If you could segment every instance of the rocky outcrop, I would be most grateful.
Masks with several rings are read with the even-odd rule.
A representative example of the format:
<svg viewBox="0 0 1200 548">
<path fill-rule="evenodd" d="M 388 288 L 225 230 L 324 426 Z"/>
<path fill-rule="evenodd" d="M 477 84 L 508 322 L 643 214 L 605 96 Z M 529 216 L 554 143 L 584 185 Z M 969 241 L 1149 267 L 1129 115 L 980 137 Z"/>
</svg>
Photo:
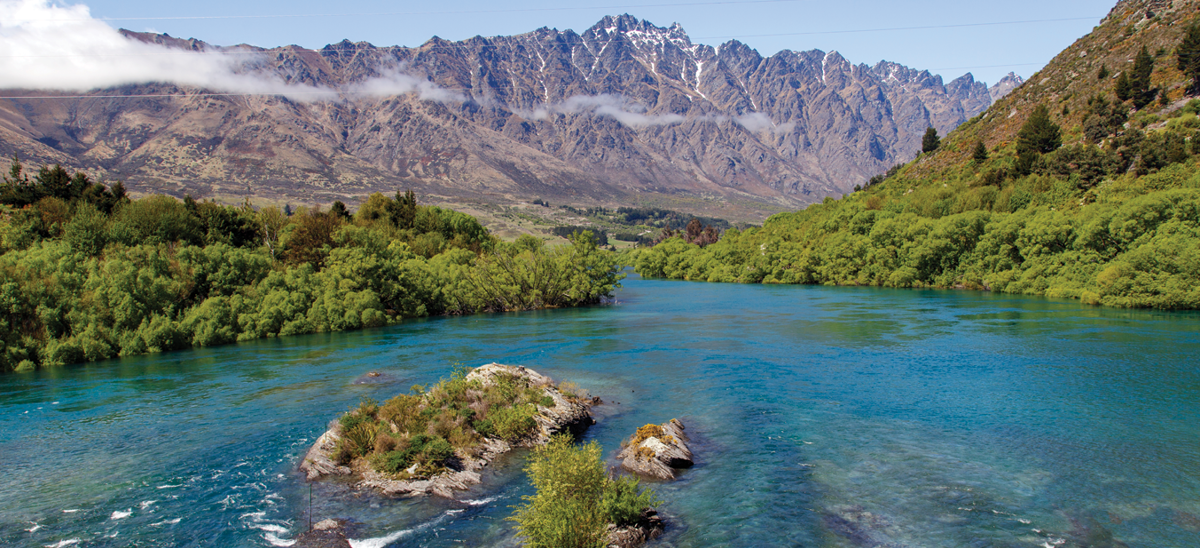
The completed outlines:
<svg viewBox="0 0 1200 548">
<path fill-rule="evenodd" d="M 621 527 L 611 524 L 609 526 L 607 534 L 609 548 L 633 548 L 641 545 L 650 540 L 657 538 L 662 535 L 666 526 L 654 508 L 647 508 L 636 523 Z"/>
<path fill-rule="evenodd" d="M 661 425 L 647 425 L 640 428 L 623 447 L 617 457 L 624 469 L 637 474 L 653 478 L 670 480 L 675 478 L 679 470 L 691 467 L 694 463 L 692 453 L 687 445 L 688 438 L 684 432 L 685 426 L 677 419 L 673 419 Z"/>
<path fill-rule="evenodd" d="M 492 363 L 477 368 L 467 375 L 467 380 L 478 380 L 486 386 L 500 373 L 527 378 L 532 386 L 541 387 L 544 394 L 554 400 L 551 406 L 538 405 L 538 413 L 534 418 L 538 426 L 532 435 L 512 443 L 499 439 L 485 438 L 476 455 L 458 454 L 453 467 L 432 477 L 423 479 L 397 479 L 368 468 L 357 470 L 337 464 L 334 458 L 341 435 L 341 423 L 335 419 L 310 449 L 300 465 L 300 469 L 310 481 L 332 476 L 358 476 L 357 487 L 374 490 L 386 496 L 414 496 L 432 494 L 452 499 L 455 490 L 463 490 L 481 482 L 481 471 L 497 457 L 511 450 L 514 446 L 529 447 L 544 444 L 556 433 L 567 431 L 578 434 L 595 422 L 589 410 L 593 400 L 570 398 L 555 387 L 549 378 L 523 366 L 511 366 Z"/>
<path fill-rule="evenodd" d="M 0 101 L 0 157 L 18 154 L 27 164 L 56 163 L 123 180 L 132 191 L 159 191 L 232 200 L 246 193 L 304 203 L 355 202 L 367 192 L 410 187 L 419 193 L 489 201 L 546 198 L 558 203 L 614 204 L 642 194 L 715 198 L 781 210 L 841 194 L 918 151 L 923 132 L 932 125 L 943 135 L 990 105 L 993 93 L 969 74 L 947 83 L 938 75 L 893 63 L 855 64 L 835 51 L 783 51 L 768 57 L 735 40 L 716 46 L 693 43 L 681 26 L 659 27 L 628 15 L 606 17 L 584 32 L 543 28 L 517 36 L 477 37 L 455 44 L 436 38 L 417 48 L 383 47 L 345 41 L 315 51 L 293 46 L 264 50 L 250 47 L 220 48 L 199 41 L 126 31 L 126 37 L 168 47 L 208 51 L 234 50 L 250 69 L 282 81 L 348 91 L 336 100 L 295 101 L 276 96 L 223 97 L 198 94 L 196 89 L 163 83 L 123 86 L 118 93 L 151 96 L 122 102 L 104 98 L 63 100 L 23 99 Z M 352 92 L 367 81 L 396 88 L 393 96 Z"/>
<path fill-rule="evenodd" d="M 305 532 L 298 536 L 292 546 L 294 548 L 350 548 L 351 545 L 347 537 L 346 520 L 326 519 L 314 524 L 311 530 Z"/>
</svg>

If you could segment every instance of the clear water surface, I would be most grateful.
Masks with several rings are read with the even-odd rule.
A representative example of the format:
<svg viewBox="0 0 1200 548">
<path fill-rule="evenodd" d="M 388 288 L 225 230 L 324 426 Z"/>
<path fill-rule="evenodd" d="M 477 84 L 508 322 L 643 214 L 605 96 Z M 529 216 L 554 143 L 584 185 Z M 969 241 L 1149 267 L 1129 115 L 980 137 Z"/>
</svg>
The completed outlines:
<svg viewBox="0 0 1200 548">
<path fill-rule="evenodd" d="M 1090 308 L 1077 303 L 966 292 L 704 284 L 628 279 L 612 307 L 420 320 L 385 329 L 278 339 L 0 376 L 0 544 L 7 546 L 286 546 L 313 520 L 343 516 L 357 521 L 354 546 L 517 546 L 508 516 L 530 489 L 522 472 L 523 452 L 506 457 L 487 473 L 484 485 L 453 500 L 383 499 L 334 481 L 308 485 L 296 471 L 298 461 L 329 420 L 367 396 L 380 400 L 447 375 L 454 364 L 519 363 L 589 389 L 606 400 L 586 438 L 599 441 L 610 458 L 636 426 L 680 417 L 687 425 L 699 463 L 674 483 L 656 483 L 670 529 L 650 546 L 965 547 L 1200 547 L 1200 314 Z M 370 370 L 384 376 L 363 382 Z"/>
</svg>

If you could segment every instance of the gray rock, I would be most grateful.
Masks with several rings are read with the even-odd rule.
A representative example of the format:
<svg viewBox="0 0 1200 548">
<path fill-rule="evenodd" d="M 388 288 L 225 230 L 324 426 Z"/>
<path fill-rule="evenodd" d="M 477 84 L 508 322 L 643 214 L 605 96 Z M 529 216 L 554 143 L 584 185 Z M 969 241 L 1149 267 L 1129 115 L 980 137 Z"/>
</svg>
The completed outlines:
<svg viewBox="0 0 1200 548">
<path fill-rule="evenodd" d="M 636 523 L 621 527 L 610 524 L 607 534 L 609 548 L 633 548 L 662 535 L 666 526 L 654 508 L 646 508 Z"/>
<path fill-rule="evenodd" d="M 404 67 L 405 75 L 433 86 L 439 96 L 423 100 L 413 93 L 379 97 L 350 94 L 335 102 L 289 101 L 270 95 L 220 99 L 198 94 L 127 101 L 93 99 L 49 102 L 17 99 L 0 104 L 0 116 L 11 122 L 0 133 L 0 158 L 18 154 L 27 164 L 60 163 L 126 182 L 133 191 L 164 189 L 200 197 L 248 192 L 309 202 L 356 201 L 371 191 L 411 187 L 419 193 L 493 200 L 502 195 L 548 198 L 557 202 L 611 203 L 645 194 L 724 197 L 728 206 L 750 200 L 762 209 L 792 208 L 840 194 L 918 152 L 923 132 L 931 125 L 942 135 L 984 109 L 1012 83 L 991 90 L 968 74 L 945 84 L 941 76 L 893 63 L 855 64 L 835 51 L 782 51 L 767 57 L 735 40 L 716 46 L 694 43 L 679 25 L 664 28 L 627 15 L 605 18 L 582 32 L 544 28 L 514 36 L 483 37 L 452 43 L 436 38 L 417 48 L 385 47 L 344 41 L 315 51 L 293 46 L 262 50 L 254 69 L 292 83 L 350 89 L 380 75 L 381 67 Z M 199 41 L 126 31 L 128 38 L 176 48 L 249 52 L 249 47 L 222 48 Z M 175 93 L 170 85 L 144 84 L 122 87 L 121 94 Z"/>
<path fill-rule="evenodd" d="M 689 468 L 694 465 L 693 454 L 687 445 L 688 437 L 684 432 L 685 428 L 682 422 L 677 419 L 672 420 L 657 427 L 662 431 L 638 441 L 639 434 L 635 433 L 626 443 L 617 457 L 624 469 L 645 476 L 661 479 L 675 479 L 679 469 Z"/>
<path fill-rule="evenodd" d="M 303 533 L 296 538 L 293 548 L 350 548 L 351 545 L 347 537 L 346 520 L 326 519 L 314 524 L 312 529 Z"/>
</svg>

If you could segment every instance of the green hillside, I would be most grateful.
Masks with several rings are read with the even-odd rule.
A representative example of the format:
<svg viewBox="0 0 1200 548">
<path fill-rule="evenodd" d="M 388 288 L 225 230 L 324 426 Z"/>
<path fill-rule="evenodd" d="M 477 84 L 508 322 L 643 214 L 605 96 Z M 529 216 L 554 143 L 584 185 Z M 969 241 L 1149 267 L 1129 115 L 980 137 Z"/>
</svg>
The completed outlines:
<svg viewBox="0 0 1200 548">
<path fill-rule="evenodd" d="M 939 148 L 864 184 L 863 190 L 795 212 L 772 216 L 761 229 L 728 230 L 720 242 L 702 247 L 676 237 L 635 255 L 633 262 L 643 276 L 744 283 L 789 283 L 961 288 L 1073 298 L 1110 306 L 1200 309 L 1200 105 L 1192 78 L 1200 70 L 1200 19 L 1195 16 L 1200 2 L 1138 1 L 1121 1 L 1093 32 L 1077 41 L 1014 92 L 943 138 Z"/>
</svg>

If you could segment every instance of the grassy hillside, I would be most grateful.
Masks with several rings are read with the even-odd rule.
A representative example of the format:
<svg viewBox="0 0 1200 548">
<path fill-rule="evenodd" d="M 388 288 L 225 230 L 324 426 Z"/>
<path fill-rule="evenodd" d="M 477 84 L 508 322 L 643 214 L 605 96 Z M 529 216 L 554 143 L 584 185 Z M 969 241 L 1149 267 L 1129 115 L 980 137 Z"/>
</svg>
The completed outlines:
<svg viewBox="0 0 1200 548">
<path fill-rule="evenodd" d="M 720 242 L 703 247 L 675 239 L 638 254 L 634 262 L 641 275 L 695 280 L 776 283 L 860 284 L 902 287 L 955 287 L 1084 299 L 1090 303 L 1129 307 L 1200 308 L 1200 118 L 1200 102 L 1189 95 L 1193 83 L 1179 67 L 1178 54 L 1188 28 L 1200 21 L 1195 15 L 1200 2 L 1139 1 L 1121 1 L 1094 31 L 1064 51 L 1019 89 L 944 138 L 938 149 L 867 183 L 862 191 L 797 212 L 775 215 L 760 229 L 727 232 Z"/>
</svg>

